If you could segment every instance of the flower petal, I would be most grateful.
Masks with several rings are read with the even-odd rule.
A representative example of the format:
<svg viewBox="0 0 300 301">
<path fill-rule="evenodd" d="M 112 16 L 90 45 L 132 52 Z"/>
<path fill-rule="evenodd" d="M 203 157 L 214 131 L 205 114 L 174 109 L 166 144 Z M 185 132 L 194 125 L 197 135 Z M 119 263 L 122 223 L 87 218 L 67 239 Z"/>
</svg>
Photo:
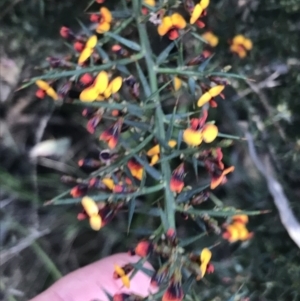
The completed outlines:
<svg viewBox="0 0 300 301">
<path fill-rule="evenodd" d="M 176 76 L 175 76 L 173 80 L 173 86 L 175 91 L 177 91 L 181 88 L 182 84 L 182 83 L 181 79 Z"/>
<path fill-rule="evenodd" d="M 35 83 L 39 88 L 45 91 L 51 87 L 48 83 L 42 80 L 37 80 Z"/>
<path fill-rule="evenodd" d="M 203 94 L 199 99 L 197 103 L 198 108 L 199 107 L 201 107 L 205 104 L 210 101 L 212 97 L 211 96 L 208 92 L 207 92 Z"/>
<path fill-rule="evenodd" d="M 103 178 L 101 181 L 108 189 L 113 190 L 115 185 L 113 180 L 109 178 Z"/>
<path fill-rule="evenodd" d="M 243 35 L 239 34 L 240 35 L 237 35 L 233 38 L 232 43 L 232 44 L 236 44 L 243 45 L 245 40 L 245 37 Z"/>
<path fill-rule="evenodd" d="M 97 27 L 96 30 L 97 33 L 102 34 L 109 31 L 110 29 L 110 23 L 103 21 L 105 22 L 100 22 Z"/>
<path fill-rule="evenodd" d="M 186 22 L 184 18 L 178 13 L 174 13 L 171 17 L 172 25 L 177 28 L 180 29 L 184 29 L 186 26 Z"/>
<path fill-rule="evenodd" d="M 203 9 L 206 9 L 208 6 L 210 2 L 210 0 L 201 0 L 200 4 Z"/>
<path fill-rule="evenodd" d="M 218 85 L 213 87 L 209 90 L 209 94 L 210 94 L 212 98 L 217 96 L 224 90 L 225 86 L 223 85 Z"/>
<path fill-rule="evenodd" d="M 108 75 L 106 71 L 102 71 L 100 72 L 99 72 L 95 79 L 94 84 L 97 90 L 98 94 L 102 94 L 107 89 L 109 81 Z"/>
<path fill-rule="evenodd" d="M 153 156 L 152 156 L 151 160 L 150 165 L 151 166 L 155 165 L 159 160 L 159 155 L 158 154 Z"/>
<path fill-rule="evenodd" d="M 190 24 L 194 24 L 200 17 L 204 9 L 202 8 L 200 4 L 197 4 L 194 9 L 191 15 L 190 22 Z"/>
<path fill-rule="evenodd" d="M 101 7 L 100 12 L 101 16 L 104 20 L 105 22 L 110 23 L 112 22 L 112 15 L 110 11 L 110 10 L 105 7 Z"/>
<path fill-rule="evenodd" d="M 88 215 L 88 216 L 97 215 L 99 211 L 99 209 L 95 201 L 91 198 L 87 196 L 86 196 L 82 198 L 81 203 L 85 211 Z"/>
<path fill-rule="evenodd" d="M 89 221 L 90 225 L 93 230 L 98 231 L 101 229 L 102 222 L 102 218 L 98 215 L 94 215 L 90 217 Z"/>
<path fill-rule="evenodd" d="M 247 38 L 245 38 L 243 45 L 245 48 L 245 49 L 250 50 L 253 48 L 253 44 L 251 40 Z"/>
<path fill-rule="evenodd" d="M 84 63 L 92 54 L 93 53 L 93 49 L 92 48 L 88 48 L 86 47 L 81 53 L 78 59 L 78 64 L 80 65 Z"/>
<path fill-rule="evenodd" d="M 148 151 L 146 154 L 147 154 L 147 156 L 151 157 L 160 153 L 160 147 L 158 144 L 156 145 L 149 150 Z"/>
<path fill-rule="evenodd" d="M 90 37 L 87 41 L 85 47 L 88 48 L 93 48 L 91 49 L 95 48 L 95 47 L 97 44 L 98 39 L 96 35 L 94 35 Z"/>
<path fill-rule="evenodd" d="M 202 140 L 202 135 L 201 131 L 196 131 L 192 129 L 188 128 L 183 133 L 183 141 L 190 146 L 197 146 L 201 144 Z"/>
<path fill-rule="evenodd" d="M 119 76 L 115 78 L 110 82 L 111 88 L 111 93 L 113 94 L 119 91 L 122 85 L 123 81 L 121 76 Z"/>
<path fill-rule="evenodd" d="M 177 141 L 172 139 L 172 141 L 171 139 L 168 143 L 169 147 L 173 148 L 177 145 Z"/>
<path fill-rule="evenodd" d="M 169 16 L 163 18 L 161 23 L 158 27 L 157 29 L 160 36 L 164 36 L 172 27 L 173 26 L 171 17 Z"/>
<path fill-rule="evenodd" d="M 84 102 L 91 102 L 95 101 L 98 96 L 98 92 L 95 86 L 94 85 L 89 87 L 88 87 L 81 92 L 79 96 L 79 99 Z"/>
<path fill-rule="evenodd" d="M 204 248 L 201 253 L 200 258 L 201 262 L 206 264 L 207 265 L 211 259 L 212 255 L 211 251 L 207 248 Z"/>
<path fill-rule="evenodd" d="M 213 124 L 206 124 L 202 130 L 202 136 L 205 143 L 209 143 L 213 142 L 216 138 L 218 134 L 218 127 Z"/>
</svg>

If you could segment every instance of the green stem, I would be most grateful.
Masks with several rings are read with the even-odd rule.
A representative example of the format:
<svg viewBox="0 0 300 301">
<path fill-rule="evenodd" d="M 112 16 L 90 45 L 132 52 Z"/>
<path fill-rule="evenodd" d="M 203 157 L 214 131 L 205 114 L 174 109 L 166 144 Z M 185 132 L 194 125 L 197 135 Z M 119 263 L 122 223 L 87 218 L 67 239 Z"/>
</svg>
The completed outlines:
<svg viewBox="0 0 300 301">
<path fill-rule="evenodd" d="M 135 14 L 137 27 L 141 44 L 142 50 L 144 54 L 148 73 L 151 91 L 153 93 L 153 101 L 156 105 L 155 114 L 156 123 L 155 124 L 155 132 L 157 136 L 159 141 L 165 141 L 166 137 L 164 126 L 164 119 L 165 117 L 161 106 L 159 93 L 155 93 L 158 89 L 157 77 L 157 73 L 155 70 L 155 65 L 152 56 L 151 48 L 147 33 L 145 24 L 140 22 L 139 18 L 140 14 L 140 0 L 133 0 L 133 9 Z M 175 203 L 174 196 L 170 189 L 171 169 L 168 161 L 161 161 L 161 167 L 164 181 L 165 203 L 165 211 L 167 218 L 168 223 L 168 227 L 175 229 Z M 164 154 L 163 146 L 161 144 L 160 149 L 160 157 L 163 158 Z"/>
<path fill-rule="evenodd" d="M 98 71 L 107 70 L 112 68 L 116 65 L 118 64 L 125 65 L 132 63 L 142 58 L 144 55 L 143 53 L 139 53 L 137 54 L 130 56 L 132 57 L 122 59 L 115 61 L 109 62 L 105 64 L 95 66 L 86 68 L 82 68 L 77 70 L 66 71 L 60 72 L 50 72 L 44 75 L 39 76 L 31 78 L 29 83 L 26 83 L 27 86 L 34 83 L 35 81 L 41 79 L 43 80 L 48 79 L 57 79 L 66 77 L 70 77 L 75 75 L 77 76 L 82 74 L 87 73 Z M 25 85 L 21 86 L 25 88 Z"/>
</svg>

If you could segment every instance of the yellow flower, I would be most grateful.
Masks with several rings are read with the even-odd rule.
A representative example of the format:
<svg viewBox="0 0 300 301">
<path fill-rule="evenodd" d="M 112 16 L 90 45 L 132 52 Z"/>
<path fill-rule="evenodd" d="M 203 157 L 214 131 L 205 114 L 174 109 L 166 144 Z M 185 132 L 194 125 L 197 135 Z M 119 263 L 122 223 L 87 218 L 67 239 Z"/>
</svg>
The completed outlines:
<svg viewBox="0 0 300 301">
<path fill-rule="evenodd" d="M 83 50 L 80 55 L 78 59 L 78 64 L 81 65 L 91 56 L 93 52 L 98 40 L 96 35 L 92 35 L 87 41 Z"/>
<path fill-rule="evenodd" d="M 198 107 L 202 107 L 205 104 L 210 101 L 215 97 L 221 94 L 225 87 L 224 85 L 217 85 L 211 88 L 201 96 L 198 100 L 197 105 Z"/>
<path fill-rule="evenodd" d="M 204 248 L 201 253 L 200 256 L 200 263 L 201 261 L 200 267 L 201 273 L 203 278 L 207 270 L 207 265 L 208 267 L 209 262 L 211 259 L 212 255 L 211 251 L 207 248 Z"/>
<path fill-rule="evenodd" d="M 190 128 L 187 128 L 183 133 L 183 141 L 188 145 L 193 147 L 198 146 L 200 145 L 203 139 L 202 134 L 203 133 L 199 130 L 195 130 Z"/>
<path fill-rule="evenodd" d="M 211 47 L 215 47 L 217 46 L 219 42 L 219 38 L 210 31 L 207 32 L 202 35 L 202 36 L 208 43 Z"/>
<path fill-rule="evenodd" d="M 202 0 L 196 5 L 195 5 L 194 9 L 191 15 L 190 22 L 190 24 L 194 24 L 201 16 L 204 11 L 208 6 L 210 2 L 210 0 Z"/>
<path fill-rule="evenodd" d="M 177 91 L 181 88 L 182 84 L 182 82 L 180 78 L 176 76 L 175 76 L 173 80 L 173 86 L 175 91 Z"/>
<path fill-rule="evenodd" d="M 170 16 L 167 16 L 163 18 L 161 23 L 158 27 L 157 29 L 160 36 L 164 36 L 164 35 L 168 34 L 169 39 L 174 40 L 178 38 L 179 34 L 178 30 L 180 29 L 184 29 L 186 26 L 186 22 L 183 17 L 179 14 L 175 13 Z"/>
<path fill-rule="evenodd" d="M 114 267 L 114 269 L 116 273 L 121 279 L 123 284 L 126 288 L 130 288 L 130 280 L 128 276 L 129 275 L 126 275 L 124 270 L 118 265 L 115 264 Z"/>
<path fill-rule="evenodd" d="M 108 75 L 106 71 L 101 71 L 96 77 L 93 84 L 85 89 L 81 92 L 79 97 L 81 101 L 86 102 L 91 102 L 97 100 L 103 100 L 110 97 L 111 95 L 115 93 L 121 88 L 122 84 L 122 79 L 120 76 L 116 78 L 109 82 L 109 80 Z"/>
<path fill-rule="evenodd" d="M 155 165 L 158 161 L 159 160 L 160 148 L 159 144 L 157 144 L 149 150 L 148 149 L 147 156 L 151 157 L 151 161 L 150 164 L 151 166 Z M 168 145 L 172 148 L 174 148 L 176 146 L 177 142 L 174 140 L 170 140 L 168 143 Z"/>
<path fill-rule="evenodd" d="M 96 231 L 100 230 L 102 223 L 102 219 L 100 215 L 99 214 L 99 209 L 96 203 L 92 198 L 86 196 L 82 198 L 81 203 L 85 211 L 89 218 L 89 222 L 92 229 Z"/>
<path fill-rule="evenodd" d="M 247 53 L 247 51 L 249 51 L 253 48 L 253 44 L 251 40 L 240 34 L 238 35 L 237 35 L 233 38 L 232 43 L 230 47 L 230 51 L 237 54 L 240 58 L 242 58 L 246 57 Z"/>
<path fill-rule="evenodd" d="M 96 29 L 96 32 L 100 34 L 101 34 L 110 30 L 112 19 L 112 15 L 110 11 L 105 7 L 101 7 L 100 12 L 100 20 L 98 25 Z"/>
<path fill-rule="evenodd" d="M 246 227 L 246 225 L 245 225 L 248 221 L 248 216 L 244 215 L 237 215 L 232 217 L 232 223 L 228 225 L 224 228 L 227 230 L 223 233 L 223 238 L 228 240 L 228 241 L 232 243 L 238 241 L 238 240 L 243 241 L 250 239 L 253 235 L 253 233 L 250 233 Z"/>
<path fill-rule="evenodd" d="M 46 82 L 42 80 L 38 80 L 34 83 L 49 96 L 53 99 L 56 100 L 60 99 L 59 98 L 58 95 L 52 87 Z"/>
</svg>

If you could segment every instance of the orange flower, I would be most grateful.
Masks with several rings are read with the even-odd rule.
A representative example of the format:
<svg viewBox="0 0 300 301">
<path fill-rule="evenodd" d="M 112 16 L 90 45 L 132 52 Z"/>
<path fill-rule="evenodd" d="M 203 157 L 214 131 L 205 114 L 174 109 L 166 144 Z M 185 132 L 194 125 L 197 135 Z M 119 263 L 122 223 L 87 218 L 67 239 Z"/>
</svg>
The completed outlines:
<svg viewBox="0 0 300 301">
<path fill-rule="evenodd" d="M 218 134 L 218 127 L 213 124 L 205 123 L 208 116 L 207 110 L 203 111 L 203 116 L 200 118 L 195 118 L 191 119 L 190 123 L 190 127 L 186 129 L 183 133 L 183 141 L 190 146 L 198 146 L 204 141 L 205 143 L 209 143 L 213 142 L 216 138 Z"/>
<path fill-rule="evenodd" d="M 230 47 L 230 51 L 237 54 L 240 58 L 245 58 L 247 54 L 247 51 L 249 51 L 253 48 L 253 44 L 251 40 L 240 34 L 238 35 L 236 35 L 233 39 Z"/>
<path fill-rule="evenodd" d="M 125 272 L 124 269 L 120 267 L 121 266 L 115 264 L 114 266 L 115 274 L 116 275 L 119 277 L 117 278 L 121 278 L 123 284 L 126 288 L 130 288 L 130 280 L 128 276 Z"/>
<path fill-rule="evenodd" d="M 92 35 L 87 41 L 84 48 L 81 53 L 78 59 L 78 64 L 81 65 L 91 56 L 93 52 L 95 47 L 97 44 L 98 40 L 96 35 Z"/>
<path fill-rule="evenodd" d="M 119 76 L 110 81 L 109 82 L 109 77 L 107 72 L 106 71 L 102 71 L 100 72 L 99 72 L 95 79 L 93 84 L 82 91 L 79 96 L 79 99 L 84 102 L 92 102 L 96 100 L 100 101 L 108 98 L 113 94 L 117 92 L 118 92 L 122 85 L 122 78 Z"/>
<path fill-rule="evenodd" d="M 118 121 L 101 134 L 99 139 L 107 142 L 110 149 L 114 149 L 116 147 L 121 131 L 123 123 L 123 119 L 121 117 Z"/>
<path fill-rule="evenodd" d="M 42 97 L 39 97 L 43 95 L 42 91 L 43 93 L 44 91 L 44 95 L 46 94 L 52 98 L 54 100 L 58 100 L 59 98 L 58 94 L 55 91 L 48 83 L 42 80 L 38 80 L 34 83 L 39 87 L 39 90 L 36 92 L 36 96 L 40 98 Z"/>
<path fill-rule="evenodd" d="M 183 29 L 186 27 L 186 22 L 183 17 L 179 14 L 175 13 L 170 16 L 167 16 L 163 18 L 161 23 L 158 27 L 158 33 L 161 37 L 167 34 L 170 40 L 174 40 L 178 38 L 179 34 L 178 30 Z"/>
<path fill-rule="evenodd" d="M 105 7 L 101 7 L 100 12 L 99 19 L 99 23 L 96 29 L 96 32 L 100 34 L 102 34 L 110 30 L 111 25 L 112 21 L 112 15 L 110 11 Z"/>
<path fill-rule="evenodd" d="M 127 165 L 133 177 L 134 177 L 141 181 L 143 177 L 143 173 L 144 169 L 142 165 L 137 162 L 133 157 L 132 160 L 131 158 L 127 164 Z"/>
<path fill-rule="evenodd" d="M 202 21 L 198 20 L 202 17 L 206 15 L 206 9 L 208 6 L 210 2 L 210 0 L 201 0 L 193 9 L 193 10 L 191 13 L 190 24 L 194 24 L 195 23 L 201 28 L 203 28 L 205 25 Z"/>
<path fill-rule="evenodd" d="M 225 86 L 223 85 L 217 85 L 211 88 L 206 92 L 198 99 L 197 106 L 200 107 L 201 107 L 208 102 L 212 102 L 216 96 L 220 95 L 223 90 L 224 90 Z M 215 107 L 216 105 L 217 104 L 213 105 Z"/>
<path fill-rule="evenodd" d="M 171 177 L 170 184 L 170 188 L 172 192 L 180 193 L 182 190 L 184 186 L 184 181 L 183 181 L 185 169 L 184 171 L 184 163 L 181 163 L 173 172 Z"/>
<path fill-rule="evenodd" d="M 149 150 L 148 149 L 147 156 L 151 157 L 151 160 L 150 165 L 152 166 L 156 164 L 159 161 L 160 147 L 157 143 L 156 145 Z M 174 140 L 170 140 L 168 143 L 168 145 L 172 148 L 174 148 L 176 146 L 177 142 Z"/>
</svg>

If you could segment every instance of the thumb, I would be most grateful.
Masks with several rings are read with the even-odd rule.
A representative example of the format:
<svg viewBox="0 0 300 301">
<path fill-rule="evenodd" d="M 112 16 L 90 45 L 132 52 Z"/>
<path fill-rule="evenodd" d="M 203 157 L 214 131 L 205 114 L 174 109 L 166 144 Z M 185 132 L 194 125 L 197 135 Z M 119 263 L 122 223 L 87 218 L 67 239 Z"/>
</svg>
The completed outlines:
<svg viewBox="0 0 300 301">
<path fill-rule="evenodd" d="M 122 266 L 129 263 L 135 263 L 140 260 L 140 256 L 131 256 L 126 253 L 120 253 L 105 258 L 87 266 L 79 269 L 69 274 L 58 281 L 43 293 L 35 297 L 30 301 L 89 301 L 97 299 L 103 301 L 109 301 L 105 291 L 113 296 L 118 293 L 131 293 L 146 297 L 151 293 L 155 293 L 156 289 L 150 286 L 150 277 L 141 271 L 138 271 L 131 280 L 129 289 L 124 288 L 121 279 L 113 279 L 114 267 L 115 264 Z M 147 261 L 143 266 L 148 269 L 154 269 Z"/>
</svg>

